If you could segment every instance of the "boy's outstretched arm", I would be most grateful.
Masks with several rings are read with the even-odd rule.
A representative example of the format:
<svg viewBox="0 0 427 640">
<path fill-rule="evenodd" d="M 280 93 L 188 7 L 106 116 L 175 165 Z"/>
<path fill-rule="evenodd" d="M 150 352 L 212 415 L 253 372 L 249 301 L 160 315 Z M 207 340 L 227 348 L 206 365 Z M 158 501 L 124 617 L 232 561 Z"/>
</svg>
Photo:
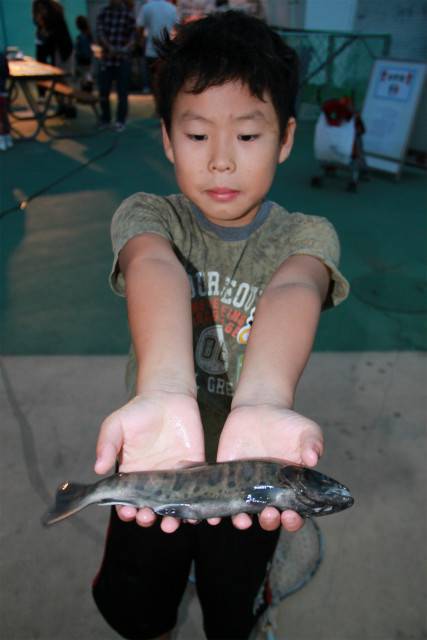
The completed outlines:
<svg viewBox="0 0 427 640">
<path fill-rule="evenodd" d="M 298 254 L 287 259 L 278 269 L 258 302 L 255 317 L 245 355 L 242 371 L 232 404 L 232 409 L 222 432 L 218 453 L 218 461 L 240 458 L 261 457 L 274 458 L 309 466 L 316 465 L 323 450 L 323 441 L 320 427 L 311 420 L 292 411 L 296 386 L 310 355 L 322 306 L 328 294 L 330 277 L 327 267 L 317 258 Z M 303 519 L 292 510 L 281 513 L 269 506 L 259 515 L 261 526 L 265 529 L 276 529 L 281 523 L 287 530 L 295 531 L 303 525 Z M 245 513 L 234 517 L 234 524 L 241 529 L 250 526 L 250 517 Z"/>
<path fill-rule="evenodd" d="M 119 255 L 120 268 L 125 277 L 129 324 L 137 361 L 136 397 L 108 417 L 101 426 L 97 447 L 96 473 L 103 474 L 110 470 L 119 456 L 121 471 L 127 472 L 148 469 L 171 468 L 187 461 L 204 461 L 204 444 L 203 431 L 197 402 L 192 345 L 191 294 L 187 276 L 167 240 L 158 235 L 146 233 L 135 237 L 128 241 Z M 118 507 L 119 517 L 124 520 L 136 519 L 141 526 L 150 526 L 156 518 L 151 510 Z M 178 521 L 167 516 L 162 522 L 162 529 L 170 533 L 178 527 Z"/>
</svg>

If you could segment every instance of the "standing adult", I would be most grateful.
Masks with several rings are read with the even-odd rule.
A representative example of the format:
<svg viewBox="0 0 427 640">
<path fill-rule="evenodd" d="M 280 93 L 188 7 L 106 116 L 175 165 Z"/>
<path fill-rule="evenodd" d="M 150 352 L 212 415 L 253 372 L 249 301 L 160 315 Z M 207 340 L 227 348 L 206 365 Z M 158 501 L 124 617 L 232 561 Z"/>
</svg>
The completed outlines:
<svg viewBox="0 0 427 640">
<path fill-rule="evenodd" d="M 134 42 L 136 25 L 133 13 L 123 0 L 110 0 L 108 5 L 99 14 L 97 20 L 97 37 L 102 49 L 102 58 L 100 62 L 98 79 L 101 111 L 101 127 L 108 127 L 111 121 L 110 96 L 113 83 L 115 81 L 118 100 L 115 128 L 119 132 L 124 131 L 128 110 L 128 97 L 131 67 L 131 53 Z"/>
<path fill-rule="evenodd" d="M 43 63 L 47 63 L 62 68 L 64 72 L 71 73 L 73 44 L 66 21 L 63 7 L 55 0 L 33 0 L 32 7 L 32 13 L 33 21 L 36 27 L 36 60 Z M 74 107 L 67 106 L 62 96 L 57 95 L 56 97 L 58 104 L 57 114 L 63 114 L 67 117 L 75 117 L 76 112 Z M 43 87 L 39 87 L 38 90 L 39 96 L 42 101 L 46 91 Z"/>
<path fill-rule="evenodd" d="M 32 9 L 33 21 L 36 27 L 36 59 L 41 62 L 48 62 L 69 71 L 73 46 L 72 41 L 65 18 L 63 7 L 55 0 L 33 0 Z"/>
<path fill-rule="evenodd" d="M 157 53 L 154 46 L 154 38 L 159 38 L 165 28 L 170 34 L 178 20 L 176 6 L 167 0 L 149 0 L 146 4 L 142 6 L 137 18 L 137 26 L 145 31 L 146 36 L 145 53 L 145 57 L 148 69 L 150 87 L 152 88 L 153 73 L 157 57 Z"/>
</svg>

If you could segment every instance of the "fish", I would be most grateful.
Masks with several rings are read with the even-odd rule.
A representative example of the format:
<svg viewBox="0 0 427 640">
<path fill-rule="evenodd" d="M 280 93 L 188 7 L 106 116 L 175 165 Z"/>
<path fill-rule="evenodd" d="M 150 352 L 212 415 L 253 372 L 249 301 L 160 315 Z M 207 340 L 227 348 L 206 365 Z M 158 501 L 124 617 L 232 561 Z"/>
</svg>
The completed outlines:
<svg viewBox="0 0 427 640">
<path fill-rule="evenodd" d="M 148 507 L 161 516 L 173 516 L 177 518 L 200 520 L 216 517 L 225 517 L 244 512 L 251 514 L 258 513 L 267 506 L 272 506 L 281 511 L 288 509 L 295 510 L 303 517 L 320 516 L 338 512 L 352 506 L 354 500 L 348 488 L 320 472 L 301 466 L 263 459 L 250 459 L 209 464 L 200 464 L 177 469 L 133 472 L 119 472 L 92 484 L 65 482 L 58 487 L 53 506 L 42 516 L 42 524 L 48 526 L 63 520 L 92 504 L 108 506 L 115 505 L 125 505 L 139 508 Z"/>
</svg>

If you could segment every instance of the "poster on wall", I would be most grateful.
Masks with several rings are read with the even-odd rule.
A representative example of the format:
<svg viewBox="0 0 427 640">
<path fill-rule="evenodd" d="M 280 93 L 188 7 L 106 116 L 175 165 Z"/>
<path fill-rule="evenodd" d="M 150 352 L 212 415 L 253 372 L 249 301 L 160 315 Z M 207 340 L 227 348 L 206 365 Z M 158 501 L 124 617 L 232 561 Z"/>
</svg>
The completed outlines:
<svg viewBox="0 0 427 640">
<path fill-rule="evenodd" d="M 407 150 L 425 81 L 427 65 L 423 63 L 394 60 L 379 59 L 374 63 L 362 112 L 362 118 L 366 128 L 366 132 L 363 137 L 363 141 L 367 165 L 372 168 L 399 175 L 406 156 Z"/>
</svg>

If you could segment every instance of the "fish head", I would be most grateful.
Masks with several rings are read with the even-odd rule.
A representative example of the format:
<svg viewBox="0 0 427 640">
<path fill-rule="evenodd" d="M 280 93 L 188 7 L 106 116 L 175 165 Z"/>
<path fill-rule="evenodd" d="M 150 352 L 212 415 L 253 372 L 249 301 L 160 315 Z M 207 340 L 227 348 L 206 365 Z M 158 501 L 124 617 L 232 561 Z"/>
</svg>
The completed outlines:
<svg viewBox="0 0 427 640">
<path fill-rule="evenodd" d="M 301 510 L 306 512 L 307 515 L 325 515 L 341 511 L 352 506 L 354 502 L 354 500 L 348 488 L 331 478 L 319 472 L 312 469 L 291 465 L 281 467 L 280 474 L 280 481 L 283 486 L 290 488 L 294 491 L 297 504 L 301 505 Z"/>
</svg>

